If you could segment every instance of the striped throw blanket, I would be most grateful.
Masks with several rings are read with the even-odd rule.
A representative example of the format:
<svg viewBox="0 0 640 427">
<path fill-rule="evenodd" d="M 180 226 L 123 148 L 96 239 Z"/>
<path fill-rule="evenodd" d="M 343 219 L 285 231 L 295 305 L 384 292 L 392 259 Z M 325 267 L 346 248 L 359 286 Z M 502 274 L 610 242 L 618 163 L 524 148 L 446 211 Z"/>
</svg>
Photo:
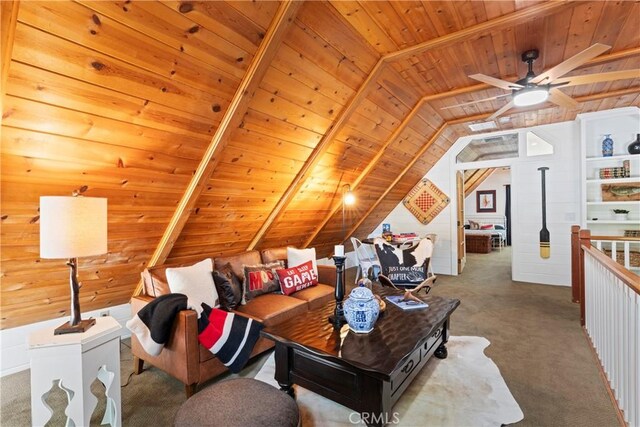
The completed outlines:
<svg viewBox="0 0 640 427">
<path fill-rule="evenodd" d="M 169 338 L 172 325 L 176 315 L 182 310 L 193 309 L 199 313 L 198 322 L 198 338 L 200 343 L 214 354 L 233 373 L 239 372 L 246 364 L 263 327 L 261 323 L 246 317 L 215 308 L 211 308 L 204 303 L 199 307 L 193 307 L 184 294 L 168 294 L 156 298 L 144 307 L 130 320 L 126 324 L 127 328 L 134 333 L 147 353 L 154 356 L 159 355 Z"/>
</svg>

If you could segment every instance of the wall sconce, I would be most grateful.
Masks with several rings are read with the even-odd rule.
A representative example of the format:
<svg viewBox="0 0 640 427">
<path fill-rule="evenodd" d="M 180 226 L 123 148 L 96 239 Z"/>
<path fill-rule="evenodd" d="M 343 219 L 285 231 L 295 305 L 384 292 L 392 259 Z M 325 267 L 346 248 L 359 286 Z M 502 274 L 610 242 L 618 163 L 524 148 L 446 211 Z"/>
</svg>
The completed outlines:
<svg viewBox="0 0 640 427">
<path fill-rule="evenodd" d="M 107 198 L 100 198 L 73 196 L 41 196 L 40 201 L 40 257 L 46 259 L 68 259 L 67 264 L 70 268 L 71 310 L 69 321 L 54 330 L 54 335 L 85 332 L 95 323 L 95 319 L 82 320 L 79 301 L 79 291 L 80 287 L 77 277 L 77 257 L 101 255 L 107 253 Z"/>
<path fill-rule="evenodd" d="M 342 189 L 342 228 L 343 240 L 346 240 L 348 236 L 346 236 L 346 229 L 345 216 L 346 206 L 350 206 L 355 204 L 355 197 L 353 193 L 349 184 L 345 184 Z"/>
</svg>

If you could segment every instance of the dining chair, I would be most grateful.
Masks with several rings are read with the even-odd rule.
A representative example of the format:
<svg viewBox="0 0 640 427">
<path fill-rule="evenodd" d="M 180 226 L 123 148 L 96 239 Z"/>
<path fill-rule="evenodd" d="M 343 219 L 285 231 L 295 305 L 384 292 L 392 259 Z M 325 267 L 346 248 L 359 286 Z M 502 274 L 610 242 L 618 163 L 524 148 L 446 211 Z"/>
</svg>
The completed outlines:
<svg viewBox="0 0 640 427">
<path fill-rule="evenodd" d="M 353 246 L 356 257 L 356 261 L 358 265 L 358 269 L 356 274 L 355 283 L 357 284 L 360 277 L 364 277 L 368 278 L 377 277 L 376 270 L 379 273 L 381 269 L 380 263 L 374 249 L 373 249 L 372 245 L 363 244 L 360 240 L 354 237 L 351 237 L 351 241 Z"/>
<path fill-rule="evenodd" d="M 378 256 L 383 274 L 396 283 L 402 284 L 419 283 L 434 275 L 431 266 L 431 259 L 433 252 L 433 241 L 427 238 L 423 238 L 406 242 L 398 246 L 389 243 L 379 238 L 374 238 L 374 246 Z M 422 273 L 411 268 L 415 265 L 424 265 L 425 271 Z"/>
</svg>

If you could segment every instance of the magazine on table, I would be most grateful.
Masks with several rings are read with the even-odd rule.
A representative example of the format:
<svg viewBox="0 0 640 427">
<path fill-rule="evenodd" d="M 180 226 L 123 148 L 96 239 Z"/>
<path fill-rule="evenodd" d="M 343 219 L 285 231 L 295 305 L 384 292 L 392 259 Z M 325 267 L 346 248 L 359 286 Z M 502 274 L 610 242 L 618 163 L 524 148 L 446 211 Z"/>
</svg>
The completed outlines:
<svg viewBox="0 0 640 427">
<path fill-rule="evenodd" d="M 400 308 L 404 310 L 409 310 L 413 309 L 426 308 L 429 306 L 426 302 L 419 302 L 412 300 L 406 301 L 402 301 L 404 296 L 398 295 L 392 296 L 386 296 L 385 298 L 390 302 Z"/>
</svg>

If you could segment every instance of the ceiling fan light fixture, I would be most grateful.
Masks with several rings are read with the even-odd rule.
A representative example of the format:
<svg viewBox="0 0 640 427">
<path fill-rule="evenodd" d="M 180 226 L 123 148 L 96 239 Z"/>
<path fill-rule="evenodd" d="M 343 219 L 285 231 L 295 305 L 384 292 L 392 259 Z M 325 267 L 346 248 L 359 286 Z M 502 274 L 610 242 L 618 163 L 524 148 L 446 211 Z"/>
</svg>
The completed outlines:
<svg viewBox="0 0 640 427">
<path fill-rule="evenodd" d="M 535 105 L 543 102 L 547 100 L 549 95 L 548 88 L 536 87 L 526 88 L 521 90 L 514 94 L 513 98 L 513 102 L 515 106 L 521 107 Z"/>
</svg>

